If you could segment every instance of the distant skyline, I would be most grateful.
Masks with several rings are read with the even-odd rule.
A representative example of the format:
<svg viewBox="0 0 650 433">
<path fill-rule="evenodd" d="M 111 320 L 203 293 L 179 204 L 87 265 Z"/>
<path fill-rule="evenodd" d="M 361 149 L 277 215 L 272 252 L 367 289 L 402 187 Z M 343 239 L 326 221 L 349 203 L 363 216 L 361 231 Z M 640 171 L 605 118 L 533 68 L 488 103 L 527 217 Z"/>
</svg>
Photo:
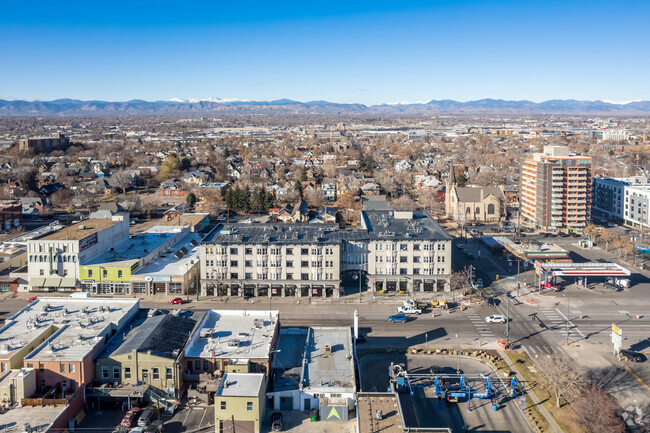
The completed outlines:
<svg viewBox="0 0 650 433">
<path fill-rule="evenodd" d="M 650 14 L 650 2 L 636 1 L 486 1 L 336 2 L 191 2 L 151 1 L 96 3 L 76 1 L 54 2 L 6 3 L 0 16 L 0 99 L 52 100 L 62 98 L 115 101 L 219 98 L 264 101 L 286 98 L 301 101 L 325 100 L 330 102 L 374 104 L 449 99 L 465 101 L 487 98 L 541 102 L 550 99 L 602 100 L 617 103 L 650 99 L 647 72 L 650 68 L 650 58 L 645 54 L 650 38 L 645 21 Z"/>
</svg>

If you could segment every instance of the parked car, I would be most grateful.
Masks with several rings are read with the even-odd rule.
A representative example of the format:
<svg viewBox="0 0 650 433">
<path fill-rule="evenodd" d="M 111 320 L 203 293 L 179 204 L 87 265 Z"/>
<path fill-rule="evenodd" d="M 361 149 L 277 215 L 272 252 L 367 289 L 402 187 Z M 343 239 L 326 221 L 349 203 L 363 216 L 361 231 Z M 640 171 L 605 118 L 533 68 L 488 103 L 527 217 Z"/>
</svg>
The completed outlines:
<svg viewBox="0 0 650 433">
<path fill-rule="evenodd" d="M 490 315 L 485 318 L 485 321 L 488 323 L 506 323 L 506 318 L 502 315 Z"/>
<path fill-rule="evenodd" d="M 358 344 L 361 344 L 366 342 L 366 337 L 363 335 L 358 335 L 360 336 L 356 339 L 356 343 Z"/>
<path fill-rule="evenodd" d="M 476 281 L 476 287 L 479 288 L 483 288 L 484 286 L 483 280 L 481 278 L 477 278 Z"/>
<path fill-rule="evenodd" d="M 457 245 L 456 243 L 456 247 L 459 249 L 463 250 L 465 247 L 466 246 L 462 243 L 458 243 Z"/>
<path fill-rule="evenodd" d="M 607 288 L 617 292 L 623 291 L 623 288 L 618 286 L 614 284 L 609 282 L 605 282 L 604 284 L 605 288 Z"/>
<path fill-rule="evenodd" d="M 129 433 L 144 433 L 144 428 L 139 426 L 137 427 L 131 428 L 129 431 Z"/>
<path fill-rule="evenodd" d="M 619 359 L 623 361 L 642 362 L 644 361 L 644 357 L 642 354 L 629 350 L 624 349 L 619 351 Z"/>
<path fill-rule="evenodd" d="M 478 230 L 474 229 L 472 229 L 469 231 L 470 235 L 474 236 L 478 236 L 480 234 Z"/>
<path fill-rule="evenodd" d="M 153 407 L 149 407 L 142 411 L 138 421 L 138 426 L 141 427 L 147 427 L 151 422 L 153 418 L 156 413 L 156 411 Z"/>
<path fill-rule="evenodd" d="M 37 298 L 39 297 L 36 296 L 28 298 L 28 303 L 35 302 L 35 301 L 39 299 Z"/>
<path fill-rule="evenodd" d="M 541 286 L 544 288 L 555 291 L 559 291 L 561 290 L 560 286 L 554 285 L 549 283 L 545 283 Z"/>
<path fill-rule="evenodd" d="M 403 314 L 397 314 L 389 316 L 388 321 L 391 323 L 404 323 L 407 321 L 407 317 Z"/>
<path fill-rule="evenodd" d="M 278 431 L 282 431 L 283 429 L 283 418 L 282 413 L 278 412 L 274 412 L 271 416 L 271 431 L 277 432 Z"/>
<path fill-rule="evenodd" d="M 170 304 L 177 305 L 179 305 L 183 303 L 183 299 L 181 298 L 175 298 L 170 301 Z"/>
<path fill-rule="evenodd" d="M 139 407 L 132 407 L 125 415 L 122 420 L 120 425 L 125 428 L 132 428 L 136 422 L 138 416 L 141 410 Z"/>
<path fill-rule="evenodd" d="M 397 313 L 406 314 L 413 314 L 418 315 L 422 313 L 422 309 L 417 309 L 410 306 L 399 306 L 401 307 L 397 307 Z"/>
</svg>

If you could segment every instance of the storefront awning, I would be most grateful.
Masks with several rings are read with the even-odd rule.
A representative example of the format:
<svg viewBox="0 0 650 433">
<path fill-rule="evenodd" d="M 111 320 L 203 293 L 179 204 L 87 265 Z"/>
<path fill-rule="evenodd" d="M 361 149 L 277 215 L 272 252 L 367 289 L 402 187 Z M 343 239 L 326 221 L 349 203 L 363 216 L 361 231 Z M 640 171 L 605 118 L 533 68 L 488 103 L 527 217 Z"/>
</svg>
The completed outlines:
<svg viewBox="0 0 650 433">
<path fill-rule="evenodd" d="M 60 287 L 71 288 L 72 288 L 76 286 L 76 279 L 74 278 L 65 278 L 61 279 Z"/>
<path fill-rule="evenodd" d="M 45 278 L 45 280 L 42 286 L 45 287 L 59 287 L 61 283 L 62 278 Z"/>
<path fill-rule="evenodd" d="M 44 283 L 45 279 L 44 277 L 33 277 L 29 279 L 29 285 L 32 287 L 42 287 Z"/>
</svg>

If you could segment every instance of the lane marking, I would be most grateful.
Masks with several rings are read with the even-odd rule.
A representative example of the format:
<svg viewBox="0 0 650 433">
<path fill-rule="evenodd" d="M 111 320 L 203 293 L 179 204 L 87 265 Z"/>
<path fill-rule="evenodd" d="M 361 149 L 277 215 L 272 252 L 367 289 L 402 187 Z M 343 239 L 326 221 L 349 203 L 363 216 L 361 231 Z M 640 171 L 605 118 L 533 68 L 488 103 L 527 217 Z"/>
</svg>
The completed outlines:
<svg viewBox="0 0 650 433">
<path fill-rule="evenodd" d="M 575 327 L 575 329 L 582 338 L 585 338 L 584 334 L 579 330 L 577 326 L 572 323 L 563 313 L 556 309 L 557 312 L 564 318 L 565 322 L 569 321 L 568 322 L 571 327 Z"/>
</svg>

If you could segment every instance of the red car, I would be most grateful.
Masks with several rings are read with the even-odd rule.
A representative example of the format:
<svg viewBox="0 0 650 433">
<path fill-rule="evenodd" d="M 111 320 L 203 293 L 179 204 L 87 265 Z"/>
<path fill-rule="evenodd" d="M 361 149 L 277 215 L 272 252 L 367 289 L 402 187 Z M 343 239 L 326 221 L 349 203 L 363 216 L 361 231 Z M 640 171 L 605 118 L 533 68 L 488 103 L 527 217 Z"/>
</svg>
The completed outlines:
<svg viewBox="0 0 650 433">
<path fill-rule="evenodd" d="M 184 301 L 180 298 L 175 298 L 170 301 L 170 304 L 177 305 L 184 303 L 182 302 Z"/>
<path fill-rule="evenodd" d="M 30 303 L 35 301 L 39 298 L 35 297 L 30 297 L 32 298 L 28 298 L 27 302 L 28 300 L 28 303 Z"/>
<path fill-rule="evenodd" d="M 133 407 L 126 413 L 121 422 L 121 426 L 126 428 L 130 428 L 134 426 L 136 422 L 139 413 L 141 409 L 138 407 Z"/>
<path fill-rule="evenodd" d="M 556 291 L 560 291 L 560 287 L 558 286 L 553 285 L 549 283 L 544 283 L 542 287 L 543 287 L 550 290 Z"/>
</svg>

